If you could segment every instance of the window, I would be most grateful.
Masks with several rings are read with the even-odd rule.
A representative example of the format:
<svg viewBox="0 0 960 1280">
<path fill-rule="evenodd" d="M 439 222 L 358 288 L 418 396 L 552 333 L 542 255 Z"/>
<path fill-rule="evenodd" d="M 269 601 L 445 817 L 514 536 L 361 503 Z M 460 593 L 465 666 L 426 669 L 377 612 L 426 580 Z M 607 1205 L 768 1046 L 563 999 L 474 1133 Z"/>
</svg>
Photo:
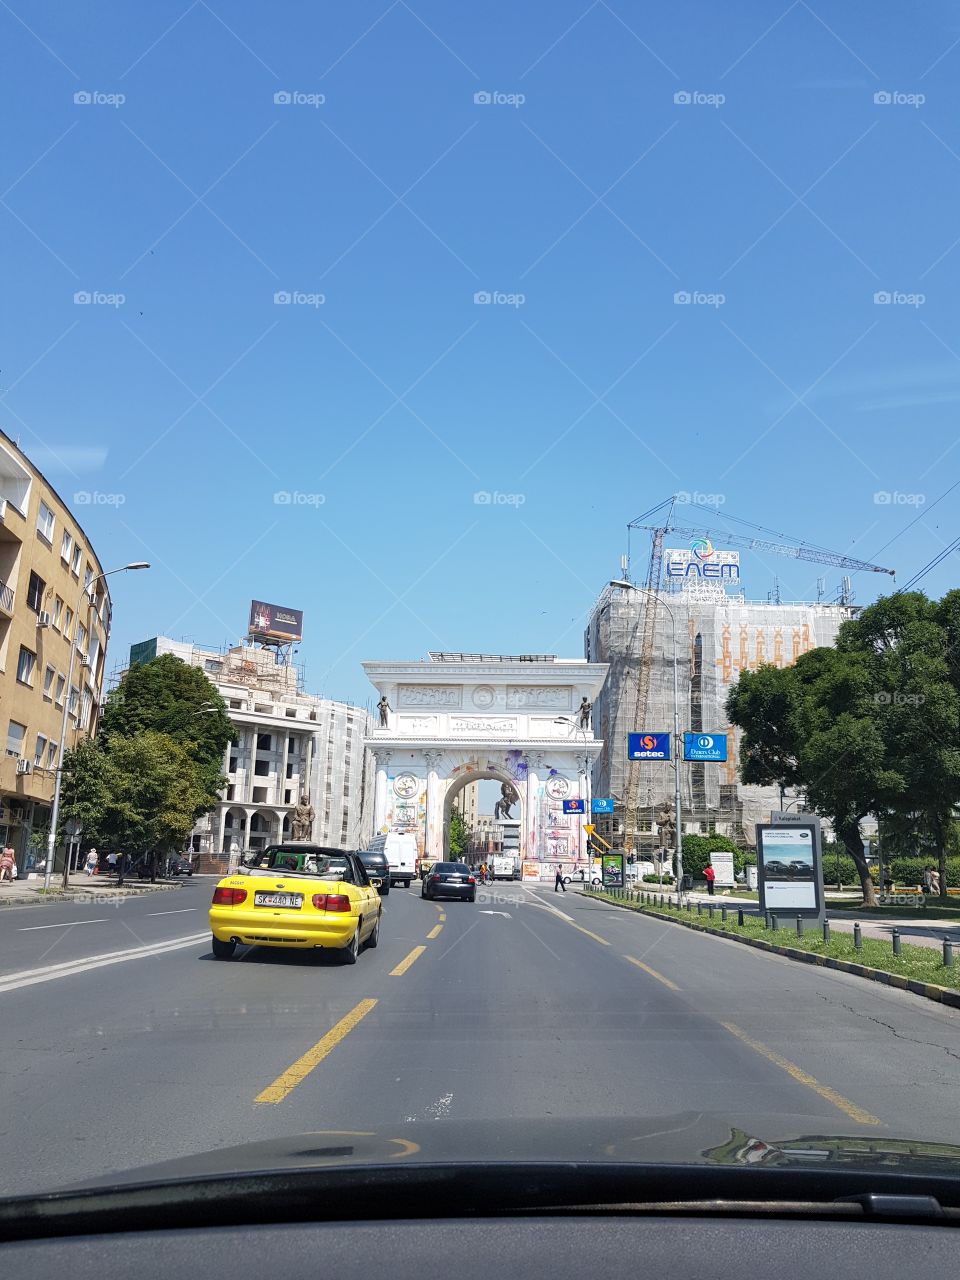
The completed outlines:
<svg viewBox="0 0 960 1280">
<path fill-rule="evenodd" d="M 235 798 L 235 785 L 231 784 L 226 788 L 226 799 L 229 801 L 233 801 Z"/>
<path fill-rule="evenodd" d="M 293 753 L 296 751 L 297 741 L 294 736 L 288 736 L 288 748 L 289 752 Z"/>
<path fill-rule="evenodd" d="M 84 591 L 88 593 L 94 575 L 92 567 L 88 564 L 85 569 L 84 578 Z"/>
<path fill-rule="evenodd" d="M 35 572 L 30 571 L 27 599 L 28 607 L 35 612 L 41 611 L 43 598 L 46 587 L 45 581 Z"/>
<path fill-rule="evenodd" d="M 68 714 L 76 717 L 80 694 L 79 688 L 75 685 L 71 685 L 70 690 L 68 706 Z"/>
<path fill-rule="evenodd" d="M 257 735 L 257 750 L 270 751 L 272 748 L 272 738 L 270 734 L 262 733 Z"/>
<path fill-rule="evenodd" d="M 20 757 L 26 733 L 26 726 L 11 719 L 8 724 L 8 731 L 6 753 L 10 756 Z"/>
<path fill-rule="evenodd" d="M 270 765 L 269 761 L 263 760 L 257 760 L 255 763 L 255 767 L 254 771 L 257 776 L 268 776 L 270 771 Z"/>
<path fill-rule="evenodd" d="M 72 550 L 73 540 L 69 532 L 65 530 L 62 537 L 61 550 L 61 559 L 69 565 L 71 550 Z"/>
<path fill-rule="evenodd" d="M 235 773 L 237 769 L 238 760 L 237 756 L 230 756 L 229 763 L 228 772 Z"/>
<path fill-rule="evenodd" d="M 284 803 L 289 804 L 292 802 L 291 798 L 293 793 L 288 789 L 284 791 Z"/>
<path fill-rule="evenodd" d="M 231 699 L 228 704 L 231 709 L 240 709 L 242 704 L 240 700 L 235 699 Z"/>
<path fill-rule="evenodd" d="M 79 569 L 82 553 L 81 549 L 79 545 L 75 545 L 74 548 L 71 564 L 71 571 L 75 576 L 79 576 Z"/>
<path fill-rule="evenodd" d="M 87 639 L 88 635 L 86 627 L 82 624 L 78 622 L 76 633 L 77 641 L 77 647 L 81 654 L 87 651 Z"/>
<path fill-rule="evenodd" d="M 52 544 L 54 531 L 55 520 L 54 513 L 45 503 L 41 501 L 38 508 L 37 525 L 37 529 L 45 541 Z"/>
<path fill-rule="evenodd" d="M 50 768 L 54 766 L 56 760 L 59 744 L 56 742 L 51 741 L 48 745 L 47 752 L 47 767 Z"/>
<path fill-rule="evenodd" d="M 287 709 L 285 713 L 288 718 L 296 718 L 297 713 L 295 708 L 290 708 L 292 709 Z"/>
<path fill-rule="evenodd" d="M 63 629 L 62 633 L 65 639 L 69 639 L 73 620 L 73 611 L 67 606 L 65 614 Z"/>
<path fill-rule="evenodd" d="M 294 767 L 292 763 L 288 762 L 286 768 L 286 778 L 291 779 L 294 774 Z"/>
<path fill-rule="evenodd" d="M 47 745 L 47 738 L 38 732 L 36 739 L 34 762 L 36 767 L 42 767 L 44 756 Z"/>
<path fill-rule="evenodd" d="M 32 677 L 37 655 L 25 647 L 21 645 L 19 654 L 16 679 L 20 682 L 28 685 L 32 684 Z"/>
<path fill-rule="evenodd" d="M 43 696 L 49 699 L 51 695 L 51 691 L 55 670 L 53 666 L 47 665 L 44 672 L 43 689 Z"/>
<path fill-rule="evenodd" d="M 64 601 L 57 595 L 54 602 L 53 617 L 52 621 L 55 628 L 59 629 L 63 610 Z"/>
<path fill-rule="evenodd" d="M 267 793 L 269 788 L 263 787 L 253 787 L 253 803 L 267 803 L 268 799 Z"/>
<path fill-rule="evenodd" d="M 64 674 L 58 674 L 56 678 L 55 694 L 54 699 L 57 706 L 62 706 L 63 700 L 63 692 L 66 681 Z"/>
<path fill-rule="evenodd" d="M 81 728 L 87 728 L 92 704 L 92 698 L 89 689 L 84 688 L 81 700 L 80 719 L 79 723 Z"/>
</svg>

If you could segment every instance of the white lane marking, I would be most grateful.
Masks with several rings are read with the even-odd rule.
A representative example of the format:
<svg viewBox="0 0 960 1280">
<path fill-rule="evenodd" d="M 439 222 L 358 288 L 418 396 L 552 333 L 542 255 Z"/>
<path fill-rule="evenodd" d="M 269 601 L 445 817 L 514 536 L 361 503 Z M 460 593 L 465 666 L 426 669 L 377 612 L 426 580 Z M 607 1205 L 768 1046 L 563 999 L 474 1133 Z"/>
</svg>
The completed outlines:
<svg viewBox="0 0 960 1280">
<path fill-rule="evenodd" d="M 36 931 L 55 928 L 67 928 L 85 924 L 108 922 L 108 918 L 97 918 L 97 919 L 68 922 L 38 926 L 22 927 L 17 931 Z"/>
<path fill-rule="evenodd" d="M 453 1094 L 449 1093 L 442 1096 L 429 1106 L 427 1108 L 427 1114 L 433 1118 L 439 1119 L 449 1115 L 453 1099 Z"/>
<path fill-rule="evenodd" d="M 508 919 L 512 918 L 510 912 L 501 911 L 480 909 L 478 913 L 494 916 L 500 916 Z"/>
<path fill-rule="evenodd" d="M 163 916 L 173 914 L 179 914 L 198 911 L 198 908 L 184 908 L 159 912 L 147 913 L 149 917 Z"/>
<path fill-rule="evenodd" d="M 144 958 L 195 945 L 203 941 L 209 941 L 209 934 L 205 932 L 165 942 L 57 964 L 34 970 L 22 971 L 0 977 L 0 994 L 37 984 L 135 959 Z"/>
<path fill-rule="evenodd" d="M 574 923 L 573 917 L 547 902 L 538 901 L 538 902 L 526 904 L 531 905 L 545 909 L 560 917 L 569 923 Z"/>
</svg>

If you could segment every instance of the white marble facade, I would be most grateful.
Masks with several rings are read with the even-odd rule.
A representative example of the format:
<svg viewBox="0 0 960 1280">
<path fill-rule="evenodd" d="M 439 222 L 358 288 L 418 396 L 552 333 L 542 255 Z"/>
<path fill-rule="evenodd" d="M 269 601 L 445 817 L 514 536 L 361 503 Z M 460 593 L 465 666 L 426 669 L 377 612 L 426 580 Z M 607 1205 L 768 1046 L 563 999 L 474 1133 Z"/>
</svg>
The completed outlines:
<svg viewBox="0 0 960 1280">
<path fill-rule="evenodd" d="M 521 858 L 534 862 L 578 862 L 587 857 L 583 824 L 589 821 L 592 767 L 603 746 L 590 727 L 582 727 L 578 713 L 583 697 L 592 703 L 603 684 L 607 666 L 578 659 L 461 659 L 448 656 L 417 662 L 367 662 L 362 665 L 379 695 L 387 697 L 387 726 L 375 728 L 364 743 L 374 754 L 376 769 L 374 832 L 414 831 L 421 854 L 435 859 L 443 856 L 445 827 L 454 796 L 466 785 L 488 777 L 510 785 L 518 796 L 510 815 L 521 820 Z M 563 813 L 563 799 L 582 799 L 586 816 Z"/>
</svg>

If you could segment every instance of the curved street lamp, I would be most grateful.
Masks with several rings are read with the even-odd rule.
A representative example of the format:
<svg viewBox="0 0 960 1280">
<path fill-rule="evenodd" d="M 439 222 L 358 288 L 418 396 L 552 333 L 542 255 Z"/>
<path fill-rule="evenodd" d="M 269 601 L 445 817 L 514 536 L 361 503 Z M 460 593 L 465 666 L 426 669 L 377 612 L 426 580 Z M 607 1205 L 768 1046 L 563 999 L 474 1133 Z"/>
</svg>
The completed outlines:
<svg viewBox="0 0 960 1280">
<path fill-rule="evenodd" d="M 68 718 L 71 698 L 73 668 L 77 647 L 76 641 L 84 595 L 88 597 L 88 607 L 94 607 L 95 597 L 91 587 L 106 577 L 116 573 L 150 568 L 149 562 L 131 562 L 116 569 L 99 574 L 84 585 L 77 602 L 70 650 L 67 681 L 64 696 L 64 704 L 58 749 L 54 796 L 51 811 L 44 876 L 44 890 L 49 891 L 53 868 L 59 817 L 63 762 L 65 753 Z M 63 888 L 67 890 L 69 882 L 69 857 L 65 847 Z M 79 725 L 81 697 L 78 702 L 76 716 Z"/>
<path fill-rule="evenodd" d="M 676 617 L 674 612 L 657 593 L 624 580 L 610 580 L 609 586 L 627 590 L 632 590 L 649 597 L 666 610 L 671 620 L 673 635 L 673 681 L 675 800 L 677 874 L 678 896 L 681 891 L 683 871 L 681 790 L 681 767 L 682 744 L 680 721 L 679 679 L 678 675 L 679 649 Z"/>
</svg>

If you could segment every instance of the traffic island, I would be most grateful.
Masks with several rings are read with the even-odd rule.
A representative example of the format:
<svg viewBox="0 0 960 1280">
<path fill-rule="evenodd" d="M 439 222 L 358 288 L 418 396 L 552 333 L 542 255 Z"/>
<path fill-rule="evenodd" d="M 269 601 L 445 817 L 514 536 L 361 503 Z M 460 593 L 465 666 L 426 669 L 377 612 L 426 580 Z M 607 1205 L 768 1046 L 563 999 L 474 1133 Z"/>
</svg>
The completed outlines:
<svg viewBox="0 0 960 1280">
<path fill-rule="evenodd" d="M 180 889 L 184 886 L 180 880 L 153 883 L 127 880 L 122 886 L 113 881 L 108 883 L 96 883 L 97 877 L 86 883 L 72 884 L 64 891 L 59 880 L 45 891 L 42 880 L 31 881 L 21 880 L 0 883 L 0 908 L 70 902 L 88 903 L 92 902 L 109 903 L 156 891 Z"/>
<path fill-rule="evenodd" d="M 894 987 L 955 1008 L 960 1008 L 960 968 L 954 965 L 951 940 L 945 940 L 944 955 L 930 948 L 859 936 L 828 932 L 826 941 L 819 932 L 798 934 L 794 928 L 768 928 L 764 918 L 740 913 L 733 905 L 726 908 L 726 921 L 722 917 L 722 903 L 715 903 L 712 918 L 703 904 L 680 907 L 656 895 L 636 895 L 628 891 L 586 890 L 584 896 L 700 932 L 728 939 L 795 960 L 845 972 Z"/>
</svg>

